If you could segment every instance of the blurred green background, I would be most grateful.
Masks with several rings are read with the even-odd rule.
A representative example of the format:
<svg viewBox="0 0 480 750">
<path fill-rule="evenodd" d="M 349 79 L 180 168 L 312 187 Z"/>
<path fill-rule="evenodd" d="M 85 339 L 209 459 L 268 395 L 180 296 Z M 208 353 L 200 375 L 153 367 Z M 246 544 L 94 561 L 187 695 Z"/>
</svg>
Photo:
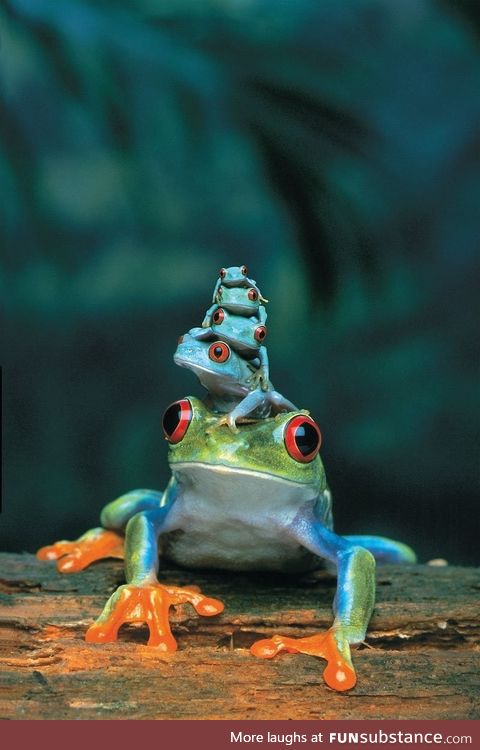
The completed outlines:
<svg viewBox="0 0 480 750">
<path fill-rule="evenodd" d="M 3 0 L 0 9 L 1 359 L 4 375 L 4 468 L 0 547 L 11 551 L 30 550 L 59 538 L 73 538 L 97 522 L 100 507 L 121 493 L 139 487 L 163 488 L 168 480 L 167 453 L 160 426 L 162 411 L 173 399 L 202 392 L 194 376 L 171 362 L 178 335 L 202 321 L 220 266 L 246 264 L 268 299 L 271 375 L 277 389 L 313 414 L 324 434 L 323 457 L 334 496 L 336 527 L 340 533 L 380 533 L 403 539 L 417 549 L 421 560 L 444 556 L 452 563 L 479 563 L 479 385 L 480 9 L 478 3 L 424 0 L 73 0 Z"/>
</svg>

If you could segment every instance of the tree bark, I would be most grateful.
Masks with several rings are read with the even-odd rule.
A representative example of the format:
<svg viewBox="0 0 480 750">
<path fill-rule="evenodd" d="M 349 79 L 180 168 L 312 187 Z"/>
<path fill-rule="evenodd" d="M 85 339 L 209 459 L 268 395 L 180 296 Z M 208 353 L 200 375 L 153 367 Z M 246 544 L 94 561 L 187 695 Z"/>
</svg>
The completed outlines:
<svg viewBox="0 0 480 750">
<path fill-rule="evenodd" d="M 166 655 L 146 646 L 146 626 L 124 626 L 116 644 L 92 645 L 82 639 L 87 628 L 99 614 L 109 594 L 123 581 L 123 567 L 120 561 L 102 561 L 84 572 L 66 575 L 58 573 L 54 563 L 38 562 L 32 555 L 0 555 L 0 719 L 479 719 L 479 609 L 480 578 L 478 570 L 458 567 L 388 566 L 377 569 L 377 600 L 366 643 L 354 649 L 353 658 L 358 678 L 357 686 L 349 693 L 337 694 L 324 684 L 322 677 L 325 661 L 303 655 L 283 654 L 270 661 L 255 659 L 247 650 L 255 640 L 277 632 L 298 637 L 326 629 L 332 622 L 331 608 L 335 591 L 335 578 L 323 571 L 303 577 L 233 574 L 162 569 L 161 581 L 182 585 L 199 585 L 205 594 L 225 601 L 225 612 L 213 618 L 198 617 L 187 604 L 171 612 L 172 630 L 178 641 L 178 652 Z"/>
</svg>

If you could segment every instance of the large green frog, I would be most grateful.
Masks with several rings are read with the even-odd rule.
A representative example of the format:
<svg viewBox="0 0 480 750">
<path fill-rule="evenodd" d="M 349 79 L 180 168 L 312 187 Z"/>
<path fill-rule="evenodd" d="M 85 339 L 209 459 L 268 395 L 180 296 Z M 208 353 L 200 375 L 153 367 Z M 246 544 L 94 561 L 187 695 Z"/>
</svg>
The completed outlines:
<svg viewBox="0 0 480 750">
<path fill-rule="evenodd" d="M 252 654 L 268 659 L 283 650 L 320 656 L 328 660 L 324 675 L 327 684 L 338 691 L 353 688 L 356 678 L 350 655 L 350 645 L 363 641 L 375 599 L 374 556 L 396 562 L 414 561 L 414 554 L 406 545 L 376 537 L 342 537 L 333 532 L 330 494 L 319 452 L 321 440 L 319 428 L 306 411 L 287 412 L 239 426 L 238 433 L 233 433 L 226 426 L 213 430 L 219 415 L 209 411 L 203 402 L 190 396 L 171 405 L 164 414 L 163 427 L 168 444 L 172 477 L 165 491 L 140 490 L 126 494 L 105 507 L 101 515 L 102 528 L 92 529 L 75 542 L 59 542 L 38 552 L 40 559 L 56 559 L 59 570 L 67 573 L 82 569 L 94 560 L 110 556 L 125 556 L 126 582 L 109 599 L 99 619 L 87 630 L 86 641 L 102 643 L 116 640 L 118 629 L 125 622 L 146 622 L 150 632 L 149 644 L 170 652 L 177 647 L 169 627 L 168 610 L 171 605 L 190 601 L 200 615 L 218 615 L 224 604 L 193 589 L 163 585 L 158 579 L 159 556 L 189 568 L 217 568 L 242 571 L 270 570 L 291 573 L 319 568 L 322 558 L 336 564 L 338 576 L 334 623 L 326 632 L 296 639 L 277 634 L 252 646 Z"/>
</svg>

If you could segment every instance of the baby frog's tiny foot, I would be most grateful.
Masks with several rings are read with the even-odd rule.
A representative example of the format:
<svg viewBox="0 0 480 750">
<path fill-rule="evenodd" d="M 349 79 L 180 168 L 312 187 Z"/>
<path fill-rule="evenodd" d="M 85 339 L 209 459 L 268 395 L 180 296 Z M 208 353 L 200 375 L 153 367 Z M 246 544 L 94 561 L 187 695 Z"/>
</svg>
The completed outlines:
<svg viewBox="0 0 480 750">
<path fill-rule="evenodd" d="M 63 540 L 42 548 L 38 550 L 36 555 L 39 560 L 57 560 L 57 567 L 60 572 L 67 573 L 76 572 L 82 570 L 95 561 L 105 558 L 124 558 L 123 552 L 124 538 L 115 532 L 102 529 L 94 529 L 89 531 L 77 540 L 72 542 Z"/>
<path fill-rule="evenodd" d="M 239 430 L 234 419 L 230 418 L 230 414 L 226 414 L 215 421 L 215 423 L 206 429 L 206 434 L 210 434 L 216 429 L 225 425 L 229 427 L 232 432 L 237 433 L 239 432 Z"/>
<path fill-rule="evenodd" d="M 258 641 L 251 646 L 251 653 L 255 656 L 261 658 L 272 658 L 280 652 L 285 651 L 292 653 L 301 653 L 321 657 L 327 660 L 327 665 L 323 674 L 326 684 L 333 689 L 339 691 L 345 691 L 354 687 L 356 683 L 356 675 L 350 657 L 348 641 L 332 628 L 324 633 L 304 638 L 293 638 L 277 635 L 271 638 Z"/>
<path fill-rule="evenodd" d="M 193 605 L 198 614 L 205 616 L 213 616 L 223 611 L 224 606 L 222 602 L 206 597 L 194 588 L 182 588 L 174 586 L 164 586 L 158 584 L 127 584 L 119 587 L 115 593 L 111 596 L 98 620 L 88 630 L 84 639 L 91 643 L 103 643 L 116 641 L 120 625 L 129 622 L 145 622 L 149 627 L 149 634 L 148 646 L 155 646 L 166 652 L 176 651 L 177 645 L 171 632 L 168 617 L 170 607 L 188 602 Z"/>
</svg>

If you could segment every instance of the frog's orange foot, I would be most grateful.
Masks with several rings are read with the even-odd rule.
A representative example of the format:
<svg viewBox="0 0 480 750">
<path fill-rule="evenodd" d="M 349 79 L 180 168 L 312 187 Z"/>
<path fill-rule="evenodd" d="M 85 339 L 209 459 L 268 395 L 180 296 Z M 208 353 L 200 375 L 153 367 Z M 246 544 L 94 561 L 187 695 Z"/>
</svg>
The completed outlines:
<svg viewBox="0 0 480 750">
<path fill-rule="evenodd" d="M 172 586 L 163 586 L 159 584 L 149 584 L 139 585 L 127 584 L 119 587 L 109 600 L 101 616 L 87 631 L 85 641 L 92 643 L 101 643 L 112 642 L 117 639 L 118 631 L 122 624 L 130 622 L 145 622 L 149 629 L 148 646 L 155 646 L 166 652 L 176 651 L 177 645 L 171 632 L 168 617 L 170 607 L 188 602 L 193 605 L 198 614 L 206 616 L 213 616 L 223 611 L 224 606 L 222 602 L 206 597 L 195 588 L 183 588 Z"/>
<path fill-rule="evenodd" d="M 101 529 L 89 531 L 77 540 L 72 542 L 68 541 L 60 541 L 38 550 L 36 555 L 39 560 L 57 560 L 57 568 L 60 572 L 67 573 L 76 572 L 82 570 L 95 561 L 105 558 L 124 558 L 123 550 L 124 538 L 114 532 Z"/>
<path fill-rule="evenodd" d="M 308 637 L 295 639 L 278 635 L 271 638 L 258 641 L 251 646 L 251 653 L 255 656 L 261 658 L 272 658 L 283 650 L 292 653 L 301 653 L 321 657 L 327 660 L 327 665 L 323 674 L 326 684 L 333 689 L 339 691 L 345 691 L 354 687 L 356 683 L 356 674 L 350 659 L 348 643 L 332 628 L 324 633 Z"/>
</svg>

